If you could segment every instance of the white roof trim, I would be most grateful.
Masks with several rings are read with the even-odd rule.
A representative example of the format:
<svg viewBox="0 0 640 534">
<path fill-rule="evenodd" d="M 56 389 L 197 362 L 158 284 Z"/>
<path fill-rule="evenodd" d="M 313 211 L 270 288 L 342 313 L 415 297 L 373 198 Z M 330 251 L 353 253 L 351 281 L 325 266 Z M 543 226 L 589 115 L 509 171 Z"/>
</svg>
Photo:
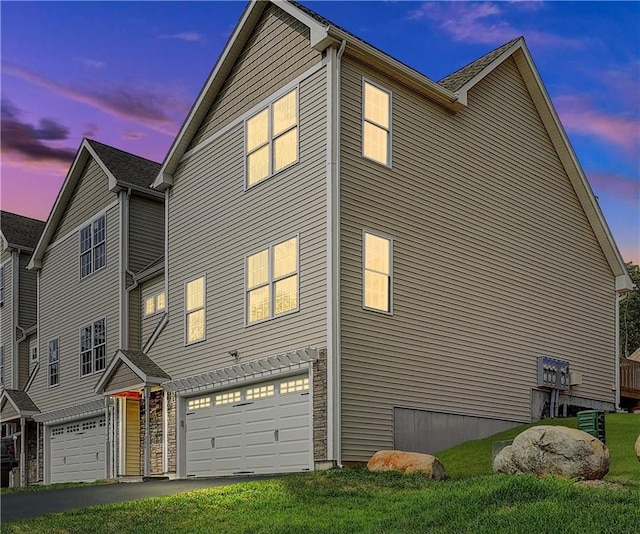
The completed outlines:
<svg viewBox="0 0 640 534">
<path fill-rule="evenodd" d="M 189 392 L 197 392 L 254 378 L 281 373 L 284 369 L 296 369 L 305 366 L 319 358 L 319 349 L 309 347 L 242 363 L 226 367 L 162 383 L 163 387 L 167 390 L 183 394 Z"/>
<path fill-rule="evenodd" d="M 104 399 L 97 399 L 91 401 L 51 411 L 38 414 L 33 416 L 34 420 L 41 423 L 48 424 L 87 417 L 104 413 L 105 410 Z"/>
<path fill-rule="evenodd" d="M 102 376 L 94 388 L 94 392 L 99 394 L 102 393 L 106 395 L 110 393 L 102 390 L 104 386 L 112 376 L 117 369 L 119 364 L 124 363 L 140 378 L 143 385 L 158 385 L 166 381 L 166 377 L 157 377 L 146 374 L 137 366 L 120 350 L 118 350 L 115 356 L 111 361 L 109 365 L 105 370 Z"/>
<path fill-rule="evenodd" d="M 39 413 L 38 411 L 20 410 L 5 388 L 0 396 L 0 407 L 3 401 L 9 402 L 14 409 L 18 416 L 19 417 L 28 417 L 33 415 Z"/>
</svg>

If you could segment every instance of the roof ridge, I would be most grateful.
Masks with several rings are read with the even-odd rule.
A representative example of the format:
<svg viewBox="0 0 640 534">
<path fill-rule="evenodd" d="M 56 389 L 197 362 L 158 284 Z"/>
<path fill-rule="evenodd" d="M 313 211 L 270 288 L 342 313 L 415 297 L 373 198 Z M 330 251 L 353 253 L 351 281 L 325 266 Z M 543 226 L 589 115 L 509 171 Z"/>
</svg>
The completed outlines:
<svg viewBox="0 0 640 534">
<path fill-rule="evenodd" d="M 135 158 L 147 161 L 155 164 L 160 165 L 160 163 L 158 162 L 133 153 L 101 142 L 94 139 L 85 138 L 89 144 L 96 144 L 111 150 L 114 150 Z"/>
<path fill-rule="evenodd" d="M 35 222 L 46 223 L 46 220 L 39 219 L 27 216 L 17 213 L 5 210 L 0 210 L 0 214 L 6 214 L 15 216 L 31 220 Z"/>
</svg>

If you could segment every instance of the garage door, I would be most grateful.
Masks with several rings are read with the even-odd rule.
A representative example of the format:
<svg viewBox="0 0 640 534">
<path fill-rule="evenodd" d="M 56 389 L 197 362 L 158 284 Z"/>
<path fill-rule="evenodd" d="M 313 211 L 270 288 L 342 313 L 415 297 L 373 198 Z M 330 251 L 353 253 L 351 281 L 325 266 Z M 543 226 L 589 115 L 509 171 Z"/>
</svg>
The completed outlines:
<svg viewBox="0 0 640 534">
<path fill-rule="evenodd" d="M 100 417 L 52 427 L 51 432 L 51 479 L 52 483 L 63 482 L 90 481 L 105 478 L 105 419 Z"/>
<path fill-rule="evenodd" d="M 186 424 L 186 462 L 187 476 L 216 476 L 246 474 L 283 473 L 309 470 L 311 463 L 311 450 L 309 386 L 309 377 L 302 376 L 263 383 L 187 399 Z"/>
</svg>

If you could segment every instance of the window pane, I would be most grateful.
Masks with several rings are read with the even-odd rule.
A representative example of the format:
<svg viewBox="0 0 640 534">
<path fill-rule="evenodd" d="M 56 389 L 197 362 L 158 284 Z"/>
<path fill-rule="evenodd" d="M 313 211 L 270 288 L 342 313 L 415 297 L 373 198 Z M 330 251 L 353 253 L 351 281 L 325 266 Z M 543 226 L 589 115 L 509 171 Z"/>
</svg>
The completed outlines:
<svg viewBox="0 0 640 534">
<path fill-rule="evenodd" d="M 92 253 L 90 249 L 89 251 L 81 255 L 81 277 L 86 276 L 91 273 L 92 257 Z"/>
<path fill-rule="evenodd" d="M 94 346 L 104 344 L 106 341 L 106 337 L 105 320 L 103 319 L 94 323 Z"/>
<path fill-rule="evenodd" d="M 82 353 L 83 352 L 90 350 L 92 346 L 91 333 L 91 326 L 81 329 L 80 341 L 81 349 Z"/>
<path fill-rule="evenodd" d="M 49 362 L 52 363 L 58 361 L 58 341 L 57 339 L 49 342 Z"/>
<path fill-rule="evenodd" d="M 91 225 L 81 229 L 80 234 L 80 243 L 81 247 L 80 249 L 81 253 L 85 252 L 91 248 Z"/>
<path fill-rule="evenodd" d="M 274 246 L 273 251 L 274 258 L 273 273 L 274 278 L 278 278 L 294 272 L 297 270 L 297 238 L 293 238 Z"/>
<path fill-rule="evenodd" d="M 204 278 L 202 277 L 195 280 L 191 281 L 187 283 L 187 311 L 193 310 L 204 306 Z"/>
<path fill-rule="evenodd" d="M 101 242 L 105 240 L 105 218 L 101 217 L 93 223 L 94 235 L 94 245 Z"/>
<path fill-rule="evenodd" d="M 151 297 L 146 299 L 145 304 L 145 314 L 148 315 L 155 313 L 155 297 Z"/>
<path fill-rule="evenodd" d="M 296 91 L 294 90 L 277 101 L 273 105 L 273 134 L 276 135 L 297 123 L 296 110 Z"/>
<path fill-rule="evenodd" d="M 389 263 L 390 255 L 390 240 L 376 236 L 371 234 L 365 233 L 365 268 L 377 271 L 381 273 L 390 274 L 390 267 Z"/>
<path fill-rule="evenodd" d="M 297 281 L 298 277 L 295 274 L 294 276 L 281 280 L 275 283 L 275 307 L 274 314 L 278 314 L 297 309 Z"/>
<path fill-rule="evenodd" d="M 364 304 L 366 307 L 384 311 L 389 311 L 389 277 L 386 275 L 377 273 L 370 271 L 365 271 L 365 295 Z"/>
<path fill-rule="evenodd" d="M 92 355 L 91 351 L 81 354 L 81 375 L 91 374 L 93 366 L 92 365 Z"/>
<path fill-rule="evenodd" d="M 368 83 L 365 83 L 365 119 L 372 121 L 385 128 L 389 129 L 389 94 Z"/>
<path fill-rule="evenodd" d="M 365 156 L 381 163 L 388 164 L 388 132 L 381 128 L 365 121 L 363 124 L 364 133 L 363 152 Z"/>
<path fill-rule="evenodd" d="M 204 325 L 205 313 L 204 308 L 195 312 L 189 313 L 187 316 L 187 342 L 194 342 L 199 340 L 204 339 Z"/>
<path fill-rule="evenodd" d="M 159 311 L 165 310 L 166 306 L 166 300 L 165 293 L 163 292 L 157 295 L 156 301 L 157 305 L 156 306 L 156 310 Z"/>
<path fill-rule="evenodd" d="M 268 250 L 265 250 L 248 257 L 247 264 L 247 288 L 250 289 L 268 282 Z"/>
<path fill-rule="evenodd" d="M 94 270 L 97 270 L 105 266 L 106 254 L 105 244 L 104 242 L 94 248 Z"/>
<path fill-rule="evenodd" d="M 105 345 L 101 345 L 94 350 L 95 354 L 95 370 L 98 371 L 104 370 L 106 367 L 106 349 Z"/>
<path fill-rule="evenodd" d="M 274 152 L 274 173 L 297 160 L 297 128 L 293 128 L 293 129 L 274 140 L 273 146 Z"/>
<path fill-rule="evenodd" d="M 259 113 L 247 121 L 246 131 L 247 133 L 247 152 L 252 152 L 254 149 L 268 141 L 268 109 L 266 109 Z"/>
<path fill-rule="evenodd" d="M 270 313 L 270 290 L 268 285 L 260 288 L 253 290 L 248 293 L 248 322 L 255 322 L 269 317 Z"/>
<path fill-rule="evenodd" d="M 268 145 L 249 155 L 247 159 L 248 181 L 249 186 L 253 185 L 269 175 L 269 147 Z"/>
</svg>

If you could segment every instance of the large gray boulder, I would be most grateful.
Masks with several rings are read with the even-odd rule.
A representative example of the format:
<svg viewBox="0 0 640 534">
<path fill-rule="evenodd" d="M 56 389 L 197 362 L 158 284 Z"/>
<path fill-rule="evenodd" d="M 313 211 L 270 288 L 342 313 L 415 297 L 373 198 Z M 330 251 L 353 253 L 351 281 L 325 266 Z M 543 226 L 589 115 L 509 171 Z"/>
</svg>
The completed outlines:
<svg viewBox="0 0 640 534">
<path fill-rule="evenodd" d="M 510 446 L 505 447 L 495 458 L 493 464 L 493 472 L 510 474 L 529 473 L 540 475 L 551 474 L 579 480 L 597 480 L 602 478 L 608 473 L 610 462 L 608 448 L 598 439 L 585 432 L 567 427 L 542 425 L 530 428 L 518 435 Z"/>
</svg>

